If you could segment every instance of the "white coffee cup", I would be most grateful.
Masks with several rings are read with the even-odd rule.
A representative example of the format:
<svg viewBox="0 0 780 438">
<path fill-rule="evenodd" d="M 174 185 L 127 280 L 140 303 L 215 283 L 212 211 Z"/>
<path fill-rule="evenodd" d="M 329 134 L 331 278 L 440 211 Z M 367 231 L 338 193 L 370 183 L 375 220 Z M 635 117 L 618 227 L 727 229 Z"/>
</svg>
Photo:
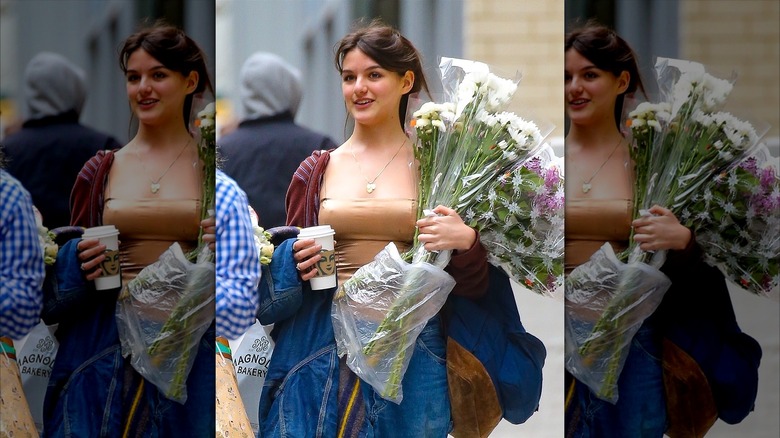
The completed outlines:
<svg viewBox="0 0 780 438">
<path fill-rule="evenodd" d="M 321 260 L 313 267 L 318 271 L 317 275 L 310 280 L 310 285 L 313 290 L 321 290 L 336 287 L 337 283 L 336 270 L 336 258 L 334 248 L 334 237 L 335 231 L 328 225 L 322 225 L 302 229 L 298 235 L 298 240 L 309 239 L 314 239 L 316 244 L 322 245 L 321 254 Z"/>
<path fill-rule="evenodd" d="M 118 238 L 119 232 L 114 225 L 107 225 L 97 227 L 87 228 L 82 235 L 82 239 L 98 239 L 100 243 L 106 246 L 105 254 L 106 258 L 100 265 L 102 272 L 101 276 L 95 279 L 95 288 L 98 290 L 104 290 L 117 288 L 121 286 L 121 278 L 118 245 Z"/>
</svg>

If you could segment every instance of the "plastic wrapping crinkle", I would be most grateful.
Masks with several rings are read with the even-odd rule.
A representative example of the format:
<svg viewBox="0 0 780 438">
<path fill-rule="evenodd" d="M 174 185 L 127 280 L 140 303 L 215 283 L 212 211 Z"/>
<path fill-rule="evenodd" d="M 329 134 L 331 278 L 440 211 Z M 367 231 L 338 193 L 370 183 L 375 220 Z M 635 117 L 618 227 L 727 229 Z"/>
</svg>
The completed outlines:
<svg viewBox="0 0 780 438">
<path fill-rule="evenodd" d="M 186 385 L 187 377 L 193 365 L 197 351 L 197 345 L 215 317 L 214 301 L 215 297 L 215 264 L 208 260 L 208 247 L 203 247 L 196 263 L 188 261 L 178 243 L 174 243 L 160 256 L 159 260 L 143 269 L 137 276 L 124 287 L 117 301 L 116 316 L 123 356 L 130 356 L 132 367 L 153 384 L 168 398 L 183 404 L 187 399 Z"/>
<path fill-rule="evenodd" d="M 597 397 L 615 404 L 618 399 L 617 383 L 628 353 L 630 343 L 643 322 L 656 310 L 671 283 L 667 276 L 657 269 L 645 263 L 623 263 L 617 259 L 610 244 L 606 242 L 588 261 L 575 269 L 566 278 L 565 322 L 566 369 L 575 377 L 590 388 Z"/>
<path fill-rule="evenodd" d="M 362 379 L 369 384 L 384 398 L 399 404 L 403 397 L 401 381 L 410 360 L 417 337 L 429 320 L 438 313 L 455 284 L 454 279 L 442 269 L 427 263 L 408 263 L 403 261 L 395 245 L 391 242 L 371 262 L 357 270 L 352 280 L 341 286 L 333 299 L 332 318 L 339 356 L 346 354 L 347 365 Z"/>
</svg>

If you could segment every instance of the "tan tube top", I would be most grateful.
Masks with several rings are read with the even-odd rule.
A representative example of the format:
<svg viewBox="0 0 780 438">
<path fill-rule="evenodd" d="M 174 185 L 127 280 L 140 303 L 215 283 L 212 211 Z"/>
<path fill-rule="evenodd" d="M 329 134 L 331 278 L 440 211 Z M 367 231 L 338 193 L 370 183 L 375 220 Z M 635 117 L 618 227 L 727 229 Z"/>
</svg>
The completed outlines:
<svg viewBox="0 0 780 438">
<path fill-rule="evenodd" d="M 628 199 L 567 199 L 565 210 L 565 271 L 569 272 L 577 266 L 585 262 L 607 241 L 611 244 L 616 253 L 627 248 L 631 227 L 632 202 Z"/>
<path fill-rule="evenodd" d="M 318 220 L 320 225 L 329 225 L 335 230 L 337 270 L 339 285 L 350 278 L 358 268 L 373 260 L 374 256 L 392 240 L 402 253 L 410 247 L 414 237 L 416 217 L 416 201 L 409 199 L 340 199 L 326 198 L 321 201 Z"/>
<path fill-rule="evenodd" d="M 103 224 L 116 226 L 119 231 L 120 249 L 120 262 L 123 285 L 134 278 L 143 268 L 157 260 L 161 254 L 175 242 L 179 242 L 184 253 L 195 248 L 199 231 L 200 201 L 192 199 L 120 199 L 112 198 L 105 201 L 103 216 Z"/>
</svg>

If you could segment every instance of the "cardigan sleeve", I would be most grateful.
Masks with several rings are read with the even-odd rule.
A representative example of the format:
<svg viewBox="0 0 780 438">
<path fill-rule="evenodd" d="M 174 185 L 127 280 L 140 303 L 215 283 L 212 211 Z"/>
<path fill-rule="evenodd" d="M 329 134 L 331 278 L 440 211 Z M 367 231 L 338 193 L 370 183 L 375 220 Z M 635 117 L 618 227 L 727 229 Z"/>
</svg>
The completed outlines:
<svg viewBox="0 0 780 438">
<path fill-rule="evenodd" d="M 465 251 L 452 255 L 451 261 L 445 269 L 457 281 L 452 293 L 456 295 L 474 299 L 482 297 L 487 291 L 489 274 L 486 250 L 480 241 L 479 232 L 471 248 Z"/>
<path fill-rule="evenodd" d="M 314 152 L 301 163 L 295 172 L 287 192 L 285 201 L 287 216 L 286 225 L 302 227 L 310 226 L 311 220 L 307 221 L 307 216 L 317 215 L 309 210 L 317 207 L 311 198 L 311 193 L 319 193 L 319 185 L 315 173 L 319 159 L 322 155 L 322 151 L 314 151 Z M 316 182 L 316 186 L 312 187 Z"/>
<path fill-rule="evenodd" d="M 103 187 L 102 183 L 98 184 L 99 179 L 98 175 L 107 156 L 107 151 L 101 150 L 86 163 L 79 172 L 73 187 L 70 198 L 71 220 L 71 225 L 87 227 L 97 225 L 92 221 L 93 212 L 100 207 L 93 204 L 94 194 L 96 190 L 102 191 Z"/>
</svg>

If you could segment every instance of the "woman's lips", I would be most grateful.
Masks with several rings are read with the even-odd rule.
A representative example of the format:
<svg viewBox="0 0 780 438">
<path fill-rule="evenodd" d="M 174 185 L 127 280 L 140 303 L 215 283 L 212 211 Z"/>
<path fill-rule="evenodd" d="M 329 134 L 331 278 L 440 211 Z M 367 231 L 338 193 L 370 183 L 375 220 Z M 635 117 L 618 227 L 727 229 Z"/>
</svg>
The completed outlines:
<svg viewBox="0 0 780 438">
<path fill-rule="evenodd" d="M 576 99 L 569 101 L 569 107 L 573 110 L 578 110 L 583 108 L 589 103 L 589 99 Z"/>
</svg>

